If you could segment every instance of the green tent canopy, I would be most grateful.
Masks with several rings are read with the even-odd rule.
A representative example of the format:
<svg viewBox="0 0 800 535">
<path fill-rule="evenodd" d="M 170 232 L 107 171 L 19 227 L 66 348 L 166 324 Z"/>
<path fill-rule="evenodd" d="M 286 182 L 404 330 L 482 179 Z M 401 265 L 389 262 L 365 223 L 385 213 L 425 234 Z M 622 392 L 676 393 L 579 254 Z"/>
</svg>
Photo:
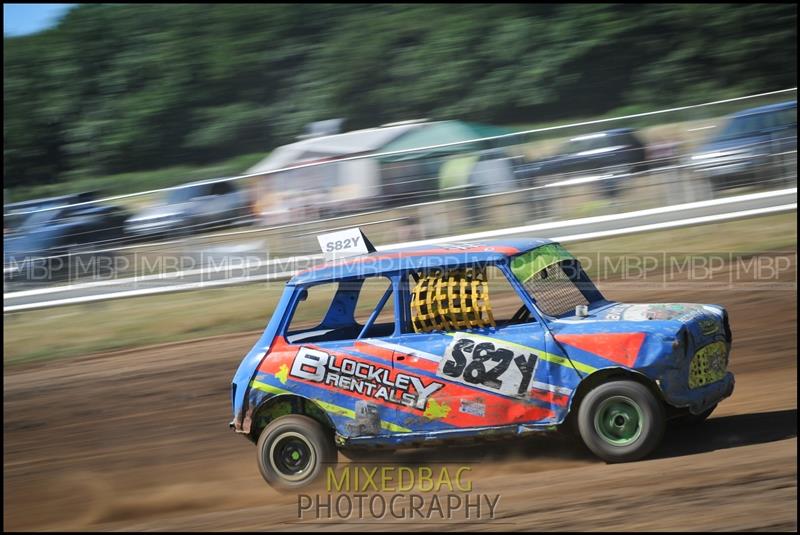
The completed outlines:
<svg viewBox="0 0 800 535">
<path fill-rule="evenodd" d="M 515 131 L 506 128 L 454 120 L 447 120 L 430 123 L 421 128 L 411 131 L 378 149 L 380 153 L 414 149 L 431 146 L 466 141 L 474 139 L 510 134 Z M 436 157 L 474 151 L 490 147 L 488 144 L 472 143 L 465 143 L 460 145 L 441 147 L 395 155 L 384 156 L 379 159 L 385 163 Z"/>
</svg>

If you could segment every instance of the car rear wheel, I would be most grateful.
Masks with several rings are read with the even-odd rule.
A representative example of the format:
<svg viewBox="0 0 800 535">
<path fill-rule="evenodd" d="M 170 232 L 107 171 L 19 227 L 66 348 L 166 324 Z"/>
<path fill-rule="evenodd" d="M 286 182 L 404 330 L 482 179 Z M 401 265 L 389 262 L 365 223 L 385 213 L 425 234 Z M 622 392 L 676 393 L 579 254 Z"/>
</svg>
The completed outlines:
<svg viewBox="0 0 800 535">
<path fill-rule="evenodd" d="M 258 465 L 263 478 L 273 487 L 285 489 L 294 489 L 304 487 L 313 483 L 324 473 L 325 468 L 336 462 L 336 450 L 330 436 L 318 422 L 308 417 L 299 415 L 288 415 L 274 419 L 262 432 L 257 443 Z"/>
<path fill-rule="evenodd" d="M 649 454 L 660 442 L 664 432 L 665 422 L 664 408 L 661 403 L 646 386 L 634 381 L 620 380 L 603 384 L 590 391 L 582 401 L 578 410 L 578 426 L 579 432 L 586 446 L 599 457 L 608 462 L 626 462 L 638 460 Z"/>
</svg>

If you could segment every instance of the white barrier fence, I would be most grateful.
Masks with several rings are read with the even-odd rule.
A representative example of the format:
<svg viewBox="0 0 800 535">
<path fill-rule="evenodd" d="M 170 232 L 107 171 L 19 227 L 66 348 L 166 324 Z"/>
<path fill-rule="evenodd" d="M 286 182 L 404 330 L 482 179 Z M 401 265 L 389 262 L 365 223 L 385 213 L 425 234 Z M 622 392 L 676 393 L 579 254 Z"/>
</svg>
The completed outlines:
<svg viewBox="0 0 800 535">
<path fill-rule="evenodd" d="M 787 212 L 796 210 L 796 187 L 786 189 L 635 211 L 625 213 L 519 226 L 425 240 L 377 246 L 378 251 L 447 242 L 471 241 L 524 234 L 550 238 L 556 241 L 565 242 L 600 238 L 695 225 Z M 201 277 L 200 281 L 108 292 L 17 304 L 4 305 L 4 313 L 108 300 L 269 281 L 286 280 L 295 274 L 296 269 L 203 281 L 202 277 L 211 273 L 209 268 L 151 276 L 102 281 L 16 292 L 4 294 L 4 302 L 68 292 L 80 292 L 105 287 L 134 285 L 146 282 L 195 277 Z M 322 259 L 322 254 L 273 259 L 248 266 L 253 269 L 302 263 L 308 266 Z M 710 210 L 718 213 L 705 213 Z"/>
</svg>

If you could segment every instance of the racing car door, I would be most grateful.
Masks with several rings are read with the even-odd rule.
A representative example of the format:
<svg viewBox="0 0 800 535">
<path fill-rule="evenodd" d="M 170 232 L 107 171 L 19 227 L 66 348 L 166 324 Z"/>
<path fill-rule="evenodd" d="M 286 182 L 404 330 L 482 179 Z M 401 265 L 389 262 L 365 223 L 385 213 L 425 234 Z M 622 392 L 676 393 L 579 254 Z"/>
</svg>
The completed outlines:
<svg viewBox="0 0 800 535">
<path fill-rule="evenodd" d="M 377 275 L 312 285 L 299 291 L 299 305 L 293 311 L 285 333 L 286 345 L 280 346 L 279 352 L 285 357 L 265 359 L 266 363 L 276 369 L 285 364 L 283 380 L 279 388 L 288 389 L 313 401 L 325 409 L 340 434 L 349 437 L 365 437 L 411 432 L 412 428 L 396 421 L 416 412 L 422 412 L 420 397 L 434 387 L 422 377 L 404 375 L 398 377 L 392 364 L 392 347 L 396 344 L 395 295 L 394 279 L 383 275 Z"/>
<path fill-rule="evenodd" d="M 560 421 L 568 405 L 570 389 L 562 385 L 572 381 L 573 368 L 558 365 L 564 360 L 547 352 L 547 333 L 508 281 L 504 272 L 494 265 L 471 271 L 465 269 L 411 274 L 404 297 L 404 310 L 399 314 L 404 322 L 404 332 L 392 347 L 395 372 L 418 376 L 428 382 L 442 385 L 426 395 L 420 417 L 405 420 L 417 431 L 432 432 L 475 429 L 519 424 L 548 425 Z"/>
</svg>

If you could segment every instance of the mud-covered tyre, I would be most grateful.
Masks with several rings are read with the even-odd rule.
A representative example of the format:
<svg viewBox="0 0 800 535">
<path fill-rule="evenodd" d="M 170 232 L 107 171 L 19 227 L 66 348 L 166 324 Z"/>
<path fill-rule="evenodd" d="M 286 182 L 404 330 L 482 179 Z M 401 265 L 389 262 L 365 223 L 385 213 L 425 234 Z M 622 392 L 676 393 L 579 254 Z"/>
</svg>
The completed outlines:
<svg viewBox="0 0 800 535">
<path fill-rule="evenodd" d="M 287 415 L 275 419 L 262 431 L 257 444 L 258 465 L 262 476 L 271 486 L 283 489 L 296 489 L 310 485 L 323 476 L 326 468 L 336 462 L 336 450 L 331 437 L 320 423 L 311 418 L 300 415 Z"/>
<path fill-rule="evenodd" d="M 697 425 L 703 423 L 712 413 L 716 408 L 718 404 L 715 404 L 699 414 L 685 413 L 668 421 L 669 425 L 677 427 L 687 427 Z"/>
<path fill-rule="evenodd" d="M 635 461 L 647 456 L 660 442 L 663 436 L 665 427 L 665 412 L 662 404 L 647 387 L 635 381 L 621 380 L 603 384 L 590 391 L 581 403 L 578 412 L 578 427 L 581 437 L 588 448 L 600 458 L 610 463 Z"/>
</svg>

